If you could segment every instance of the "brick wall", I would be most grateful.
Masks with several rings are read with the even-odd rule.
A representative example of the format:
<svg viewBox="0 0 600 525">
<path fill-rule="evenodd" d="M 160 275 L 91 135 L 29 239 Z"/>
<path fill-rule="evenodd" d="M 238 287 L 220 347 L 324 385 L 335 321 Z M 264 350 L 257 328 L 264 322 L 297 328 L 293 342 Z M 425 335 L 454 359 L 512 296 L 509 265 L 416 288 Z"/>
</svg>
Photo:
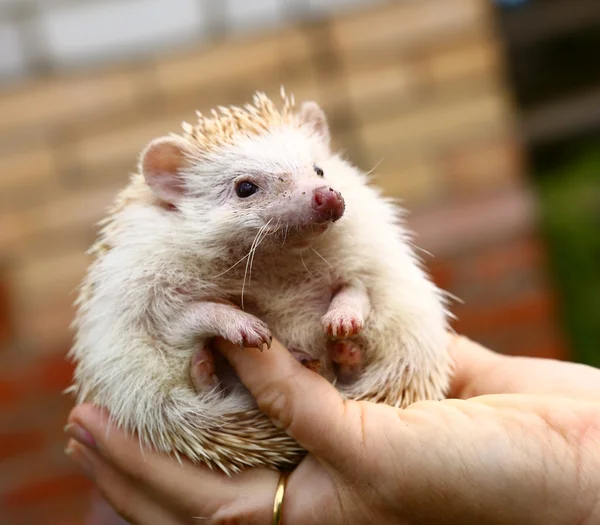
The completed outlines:
<svg viewBox="0 0 600 525">
<path fill-rule="evenodd" d="M 177 129 L 182 119 L 192 120 L 195 109 L 206 110 L 218 104 L 243 103 L 256 88 L 275 96 L 281 83 L 299 99 L 316 98 L 328 113 L 336 143 L 365 170 L 377 166 L 377 181 L 389 195 L 401 198 L 410 211 L 409 224 L 417 232 L 416 243 L 435 256 L 423 255 L 437 283 L 465 301 L 455 306 L 456 328 L 501 352 L 558 357 L 568 356 L 554 317 L 554 299 L 545 276 L 545 250 L 537 234 L 535 203 L 525 183 L 526 167 L 515 131 L 510 100 L 503 82 L 501 50 L 494 33 L 489 5 L 483 0 L 426 0 L 386 4 L 369 10 L 312 21 L 160 55 L 86 73 L 72 73 L 29 81 L 5 90 L 0 97 L 0 154 L 4 162 L 0 183 L 0 412 L 3 424 L 0 433 L 0 514 L 2 523 L 80 524 L 89 486 L 64 458 L 62 426 L 71 402 L 59 393 L 68 385 L 71 371 L 63 356 L 70 344 L 73 293 L 89 262 L 84 252 L 96 234 L 94 225 L 134 167 L 137 154 L 150 138 Z"/>
</svg>

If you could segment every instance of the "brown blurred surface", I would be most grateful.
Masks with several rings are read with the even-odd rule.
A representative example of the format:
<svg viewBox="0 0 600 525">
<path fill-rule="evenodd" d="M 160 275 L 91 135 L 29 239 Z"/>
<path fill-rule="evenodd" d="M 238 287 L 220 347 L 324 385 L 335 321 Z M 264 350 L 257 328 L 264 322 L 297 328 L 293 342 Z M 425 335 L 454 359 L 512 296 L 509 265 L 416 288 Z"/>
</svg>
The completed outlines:
<svg viewBox="0 0 600 525">
<path fill-rule="evenodd" d="M 0 95 L 0 154 L 4 162 L 0 183 L 0 464 L 1 523 L 82 524 L 90 486 L 64 458 L 62 427 L 72 401 L 60 393 L 69 384 L 71 367 L 63 358 L 70 345 L 73 292 L 89 263 L 85 251 L 95 236 L 95 222 L 102 218 L 117 190 L 124 185 L 141 148 L 153 137 L 178 129 L 182 120 L 194 120 L 194 110 L 206 110 L 218 104 L 244 103 L 257 88 L 275 97 L 281 84 L 298 99 L 315 98 L 327 111 L 336 143 L 365 171 L 377 166 L 375 182 L 410 209 L 409 224 L 416 232 L 415 244 L 434 254 L 422 256 L 438 284 L 465 302 L 454 306 L 456 329 L 503 353 L 569 358 L 555 316 L 554 295 L 545 276 L 545 249 L 537 231 L 535 203 L 524 180 L 526 170 L 503 73 L 502 54 L 485 0 L 430 0 L 386 5 L 371 10 L 243 38 L 236 37 L 214 45 L 96 73 L 55 77 L 18 86 Z"/>
</svg>

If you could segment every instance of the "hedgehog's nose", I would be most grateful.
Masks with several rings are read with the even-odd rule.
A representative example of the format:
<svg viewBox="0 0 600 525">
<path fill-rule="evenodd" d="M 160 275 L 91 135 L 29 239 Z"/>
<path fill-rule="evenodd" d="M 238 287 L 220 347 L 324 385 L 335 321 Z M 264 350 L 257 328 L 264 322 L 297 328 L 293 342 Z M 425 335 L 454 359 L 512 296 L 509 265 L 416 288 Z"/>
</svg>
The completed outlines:
<svg viewBox="0 0 600 525">
<path fill-rule="evenodd" d="M 320 187 L 313 190 L 312 203 L 312 207 L 316 214 L 315 221 L 318 222 L 336 221 L 342 217 L 345 209 L 345 203 L 341 194 L 329 187 Z"/>
</svg>

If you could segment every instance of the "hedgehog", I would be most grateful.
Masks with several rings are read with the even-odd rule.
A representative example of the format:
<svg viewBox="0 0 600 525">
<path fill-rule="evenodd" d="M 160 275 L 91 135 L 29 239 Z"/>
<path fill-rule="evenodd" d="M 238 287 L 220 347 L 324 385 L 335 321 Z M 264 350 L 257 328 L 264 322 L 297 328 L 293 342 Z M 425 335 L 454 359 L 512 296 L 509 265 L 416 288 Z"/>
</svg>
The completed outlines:
<svg viewBox="0 0 600 525">
<path fill-rule="evenodd" d="M 446 294 L 431 281 L 404 225 L 404 209 L 373 184 L 370 176 L 333 149 L 327 117 L 317 102 L 305 101 L 299 106 L 282 90 L 279 106 L 260 91 L 244 106 L 219 107 L 206 116 L 198 112 L 196 124 L 182 123 L 181 131 L 153 139 L 141 152 L 136 169 L 100 224 L 100 233 L 90 252 L 93 259 L 79 289 L 73 326 L 74 341 L 68 357 L 76 363 L 71 391 L 77 403 L 90 402 L 107 410 L 114 425 L 137 437 L 143 446 L 232 474 L 251 467 L 292 469 L 307 452 L 259 411 L 255 402 L 222 356 L 210 344 L 218 336 L 242 347 L 269 347 L 274 336 L 303 364 L 332 383 L 344 398 L 382 403 L 402 408 L 420 400 L 439 400 L 445 398 L 453 368 L 447 351 L 449 315 Z"/>
</svg>

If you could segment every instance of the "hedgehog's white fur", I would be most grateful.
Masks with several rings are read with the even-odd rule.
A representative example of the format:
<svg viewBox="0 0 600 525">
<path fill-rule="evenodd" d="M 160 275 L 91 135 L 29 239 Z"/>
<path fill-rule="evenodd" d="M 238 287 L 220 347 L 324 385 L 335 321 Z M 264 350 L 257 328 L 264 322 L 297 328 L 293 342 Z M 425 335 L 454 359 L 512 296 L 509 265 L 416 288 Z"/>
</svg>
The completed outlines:
<svg viewBox="0 0 600 525">
<path fill-rule="evenodd" d="M 296 464 L 304 453 L 295 442 L 273 426 L 258 410 L 242 386 L 225 395 L 214 392 L 197 394 L 189 381 L 190 360 L 199 340 L 215 334 L 196 320 L 190 304 L 204 297 L 224 299 L 240 304 L 248 252 L 260 228 L 268 224 L 253 255 L 251 277 L 244 285 L 244 309 L 259 316 L 283 344 L 323 360 L 327 345 L 321 321 L 330 304 L 332 291 L 341 284 L 358 283 L 366 289 L 371 308 L 363 330 L 356 340 L 363 350 L 366 370 L 352 386 L 336 385 L 345 396 L 404 406 L 419 399 L 442 399 L 448 386 L 447 321 L 443 295 L 422 271 L 401 222 L 401 210 L 368 184 L 367 176 L 329 149 L 328 130 L 320 109 L 312 102 L 293 114 L 288 100 L 285 111 L 278 115 L 263 95 L 252 111 L 268 124 L 254 128 L 229 122 L 228 140 L 200 140 L 188 124 L 182 138 L 190 151 L 183 174 L 187 190 L 175 213 L 160 206 L 139 169 L 118 199 L 93 250 L 95 256 L 79 296 L 75 343 L 70 354 L 77 363 L 74 387 L 79 402 L 90 401 L 107 408 L 116 422 L 128 431 L 137 431 L 143 444 L 232 472 L 255 465 L 278 467 Z M 306 246 L 293 240 L 298 233 L 288 227 L 302 211 L 304 194 L 318 183 L 328 184 L 343 195 L 346 205 L 344 216 Z M 236 199 L 232 183 L 240 174 L 254 176 L 264 192 L 253 201 Z M 315 163 L 326 173 L 320 183 L 312 168 Z M 233 329 L 227 316 L 223 317 L 221 330 Z M 204 133 L 219 133 L 204 124 Z M 268 105 L 269 118 L 259 106 Z M 239 110 L 238 119 L 244 120 L 244 110 Z"/>
</svg>

